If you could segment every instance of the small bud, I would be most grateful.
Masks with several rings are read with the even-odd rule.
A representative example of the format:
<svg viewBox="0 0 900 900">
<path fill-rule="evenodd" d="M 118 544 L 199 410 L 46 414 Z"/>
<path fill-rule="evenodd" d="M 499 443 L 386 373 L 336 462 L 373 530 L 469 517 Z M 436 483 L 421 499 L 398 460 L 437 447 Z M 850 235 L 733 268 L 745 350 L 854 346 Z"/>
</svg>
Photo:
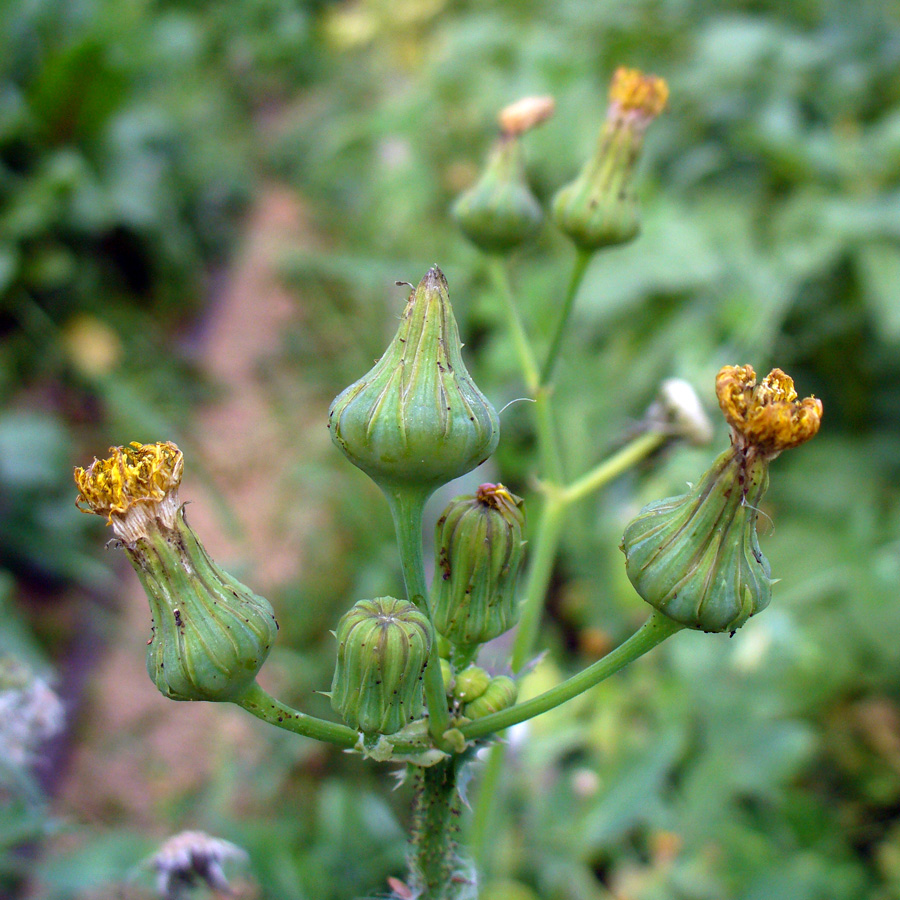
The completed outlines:
<svg viewBox="0 0 900 900">
<path fill-rule="evenodd" d="M 614 74 L 610 89 L 608 111 L 596 151 L 574 182 L 560 190 L 553 202 L 553 216 L 557 225 L 579 248 L 588 251 L 631 241 L 640 231 L 636 201 L 631 183 L 634 169 L 642 148 L 644 134 L 648 126 L 664 109 L 668 95 L 668 87 L 663 79 L 621 66 Z"/>
<path fill-rule="evenodd" d="M 525 525 L 524 502 L 501 485 L 482 484 L 474 496 L 457 497 L 448 505 L 436 526 L 436 567 L 430 593 L 431 610 L 436 630 L 458 646 L 467 647 L 489 641 L 513 627 L 517 620 L 519 611 L 515 596 L 516 584 L 524 553 L 522 535 Z"/>
<path fill-rule="evenodd" d="M 543 219 L 543 211 L 527 184 L 520 135 L 545 121 L 554 111 L 553 97 L 528 97 L 502 110 L 499 117 L 501 136 L 491 153 L 484 171 L 478 182 L 458 199 L 453 209 L 453 217 L 467 238 L 485 253 L 506 253 L 533 237 L 539 229 Z"/>
<path fill-rule="evenodd" d="M 462 712 L 467 718 L 476 719 L 506 709 L 514 705 L 516 701 L 518 689 L 515 681 L 507 676 L 497 676 L 492 678 L 485 691 L 476 699 L 466 704 Z"/>
<path fill-rule="evenodd" d="M 499 435 L 499 421 L 492 406 L 476 387 L 463 362 L 457 326 L 450 304 L 446 279 L 437 267 L 430 269 L 411 295 L 398 331 L 383 357 L 368 374 L 342 392 L 333 402 L 328 417 L 333 441 L 355 465 L 362 469 L 385 490 L 407 486 L 431 490 L 475 468 L 495 450 Z"/>
<path fill-rule="evenodd" d="M 440 658 L 440 664 L 442 680 L 448 695 L 452 694 L 456 684 L 456 677 L 454 673 L 454 669 L 448 659 L 444 658 Z"/>
<path fill-rule="evenodd" d="M 467 703 L 479 698 L 486 690 L 492 678 L 484 669 L 471 665 L 462 670 L 456 677 L 456 683 L 453 696 L 462 703 Z"/>
<path fill-rule="evenodd" d="M 177 495 L 183 469 L 183 454 L 173 443 L 161 443 L 110 448 L 111 457 L 75 471 L 79 509 L 105 516 L 119 539 L 148 596 L 152 615 L 151 636 L 147 649 L 147 671 L 163 695 L 176 700 L 231 700 L 251 684 L 274 643 L 277 625 L 270 603 L 216 566 L 186 522 Z"/>
<path fill-rule="evenodd" d="M 340 620 L 336 634 L 339 643 L 337 663 L 332 686 L 331 704 L 347 724 L 366 733 L 393 734 L 423 713 L 423 674 L 430 647 L 430 627 L 427 617 L 408 601 L 387 597 L 358 601 Z"/>
<path fill-rule="evenodd" d="M 649 504 L 626 528 L 621 547 L 626 556 L 626 573 L 640 596 L 657 609 L 685 626 L 710 632 L 733 631 L 771 602 L 770 566 L 760 550 L 756 527 L 760 503 L 767 489 L 769 462 L 783 450 L 800 444 L 817 433 L 822 411 L 822 402 L 811 397 L 798 402 L 791 379 L 777 368 L 758 386 L 752 368 L 726 366 L 716 380 L 720 404 L 732 429 L 732 447 L 719 456 L 697 485 L 684 495 Z"/>
</svg>

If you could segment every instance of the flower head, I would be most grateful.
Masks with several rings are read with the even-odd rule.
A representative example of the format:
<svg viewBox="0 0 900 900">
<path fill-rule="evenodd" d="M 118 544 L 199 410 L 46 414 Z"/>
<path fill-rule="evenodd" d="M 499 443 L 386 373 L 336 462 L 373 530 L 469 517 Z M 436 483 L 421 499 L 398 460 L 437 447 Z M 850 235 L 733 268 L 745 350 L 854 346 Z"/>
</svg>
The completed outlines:
<svg viewBox="0 0 900 900">
<path fill-rule="evenodd" d="M 173 442 L 161 442 L 146 444 L 132 442 L 129 446 L 111 447 L 109 459 L 96 460 L 87 468 L 76 467 L 74 477 L 79 493 L 75 503 L 83 512 L 104 515 L 118 536 L 131 543 L 145 531 L 147 520 L 159 517 L 171 528 L 178 509 L 178 490 L 183 472 L 183 454 Z"/>
<path fill-rule="evenodd" d="M 152 864 L 158 874 L 157 889 L 163 900 L 177 900 L 187 895 L 187 891 L 200 881 L 216 890 L 231 895 L 232 891 L 223 871 L 222 864 L 231 858 L 244 863 L 247 859 L 247 853 L 237 845 L 219 838 L 215 838 L 201 831 L 184 831 L 166 840 L 152 859 Z"/>
<path fill-rule="evenodd" d="M 716 393 L 723 413 L 732 430 L 733 443 L 747 449 L 753 448 L 763 456 L 772 458 L 783 450 L 795 447 L 814 437 L 819 430 L 823 409 L 822 401 L 812 396 L 799 400 L 792 379 L 780 369 L 774 369 L 758 384 L 754 368 L 747 366 L 723 366 L 716 379 Z"/>
<path fill-rule="evenodd" d="M 553 115 L 555 108 L 555 99 L 551 96 L 530 96 L 521 99 L 503 108 L 499 114 L 498 119 L 502 134 L 508 137 L 518 136 L 541 124 Z"/>
<path fill-rule="evenodd" d="M 665 108 L 668 99 L 669 91 L 666 81 L 658 76 L 646 74 L 638 70 L 625 67 L 618 67 L 614 74 L 609 88 L 610 116 L 625 113 L 637 114 L 648 122 L 657 117 Z"/>
</svg>

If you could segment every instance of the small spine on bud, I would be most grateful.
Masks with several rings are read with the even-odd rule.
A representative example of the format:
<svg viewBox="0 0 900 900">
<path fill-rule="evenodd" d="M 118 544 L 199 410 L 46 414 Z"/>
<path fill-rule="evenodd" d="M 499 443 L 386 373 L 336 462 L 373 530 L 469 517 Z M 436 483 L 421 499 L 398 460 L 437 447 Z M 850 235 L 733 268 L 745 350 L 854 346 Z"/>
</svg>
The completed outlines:
<svg viewBox="0 0 900 900">
<path fill-rule="evenodd" d="M 629 242 L 638 235 L 640 227 L 632 182 L 633 173 L 642 148 L 644 135 L 648 126 L 664 110 L 668 96 L 668 87 L 663 79 L 621 66 L 614 74 L 609 93 L 609 106 L 596 151 L 573 182 L 560 190 L 553 202 L 553 218 L 559 228 L 582 250 L 592 252 L 603 247 Z"/>
<path fill-rule="evenodd" d="M 337 628 L 338 654 L 331 692 L 331 704 L 348 725 L 365 733 L 393 734 L 423 713 L 423 674 L 431 644 L 429 620 L 410 602 L 389 597 L 358 601 L 341 619 Z"/>
<path fill-rule="evenodd" d="M 522 536 L 525 526 L 524 501 L 499 484 L 482 484 L 474 496 L 457 497 L 448 505 L 436 525 L 436 566 L 430 594 L 430 603 L 436 630 L 458 647 L 468 648 L 491 640 L 515 626 L 519 611 L 515 594 L 518 575 L 524 558 L 524 543 Z"/>
</svg>

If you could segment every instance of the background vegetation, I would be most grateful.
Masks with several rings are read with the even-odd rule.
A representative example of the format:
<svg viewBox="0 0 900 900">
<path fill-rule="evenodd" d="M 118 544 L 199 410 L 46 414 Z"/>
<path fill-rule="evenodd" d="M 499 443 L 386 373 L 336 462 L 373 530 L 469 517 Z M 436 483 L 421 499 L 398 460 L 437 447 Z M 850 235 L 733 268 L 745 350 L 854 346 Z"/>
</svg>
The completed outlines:
<svg viewBox="0 0 900 900">
<path fill-rule="evenodd" d="M 491 141 L 496 109 L 526 93 L 554 93 L 558 114 L 527 140 L 530 179 L 542 201 L 569 179 L 593 145 L 612 68 L 632 64 L 667 78 L 671 107 L 651 129 L 640 174 L 644 232 L 633 245 L 597 257 L 582 290 L 558 388 L 570 472 L 579 472 L 621 442 L 665 376 L 687 377 L 712 406 L 712 376 L 724 362 L 782 367 L 826 405 L 822 435 L 774 465 L 763 546 L 781 580 L 772 607 L 732 639 L 684 633 L 624 674 L 517 735 L 498 806 L 484 897 L 559 900 L 889 900 L 900 895 L 900 471 L 900 13 L 879 0 L 780 3 L 692 0 L 471 2 L 248 0 L 207 5 L 181 0 L 8 0 L 0 25 L 0 649 L 45 673 L 67 671 L 85 633 L 99 646 L 115 631 L 117 576 L 98 554 L 105 536 L 71 508 L 70 468 L 113 443 L 172 437 L 190 446 L 192 411 L 216 394 L 193 364 L 197 328 L 228 269 L 246 205 L 267 181 L 289 184 L 307 206 L 318 249 L 286 257 L 282 273 L 302 306 L 304 327 L 286 332 L 263 369 L 274 415 L 324 418 L 326 403 L 386 346 L 401 299 L 394 279 L 417 280 L 434 261 L 446 271 L 475 377 L 498 408 L 523 393 L 482 260 L 453 229 L 446 210 L 475 176 Z M 203 827 L 248 848 L 262 896 L 343 899 L 377 891 L 401 868 L 407 796 L 384 771 L 266 732 L 266 752 L 251 762 L 224 748 L 214 776 L 161 810 L 152 828 L 111 811 L 88 822 L 54 812 L 51 794 L 65 770 L 46 761 L 35 777 L 4 773 L 0 814 L 0 888 L 54 899 L 110 895 L 163 836 L 184 827 Z M 309 542 L 304 575 L 271 597 L 284 627 L 273 663 L 286 700 L 301 703 L 330 680 L 333 651 L 328 630 L 353 599 L 396 591 L 399 578 L 383 502 L 359 474 L 316 445 L 281 463 L 272 483 L 327 504 L 330 512 Z M 675 448 L 611 487 L 568 522 L 546 630 L 551 651 L 532 677 L 534 689 L 589 661 L 640 623 L 645 609 L 626 581 L 617 545 L 624 524 L 641 503 L 673 493 L 698 476 L 714 451 Z M 549 225 L 511 269 L 517 295 L 532 334 L 547 332 L 563 292 L 572 250 Z M 495 473 L 526 495 L 536 465 L 526 403 L 506 409 Z M 60 614 L 74 595 L 79 627 Z M 87 740 L 74 721 L 64 742 Z"/>
</svg>

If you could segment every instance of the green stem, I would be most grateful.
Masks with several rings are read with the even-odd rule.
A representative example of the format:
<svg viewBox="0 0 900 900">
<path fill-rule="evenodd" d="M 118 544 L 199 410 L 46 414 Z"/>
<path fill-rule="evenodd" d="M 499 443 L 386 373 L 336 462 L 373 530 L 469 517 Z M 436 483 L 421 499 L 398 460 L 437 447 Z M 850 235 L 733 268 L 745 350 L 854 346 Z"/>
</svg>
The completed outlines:
<svg viewBox="0 0 900 900">
<path fill-rule="evenodd" d="M 501 776 L 505 757 L 505 745 L 498 741 L 490 747 L 486 764 L 482 773 L 470 822 L 467 844 L 475 863 L 476 869 L 481 875 L 488 869 L 489 863 L 488 853 L 490 846 L 489 837 L 497 805 L 495 799 Z"/>
<path fill-rule="evenodd" d="M 593 255 L 593 251 L 578 249 L 576 255 L 567 291 L 563 301 L 562 308 L 544 365 L 540 377 L 540 384 L 545 385 L 550 382 L 561 347 L 575 299 L 589 263 Z"/>
<path fill-rule="evenodd" d="M 540 382 L 538 364 L 514 299 L 504 261 L 501 257 L 492 256 L 487 259 L 490 273 L 501 299 L 508 326 L 525 383 L 529 392 L 533 397 L 537 392 Z"/>
<path fill-rule="evenodd" d="M 511 665 L 514 672 L 520 671 L 528 660 L 536 639 L 559 543 L 566 506 L 558 492 L 549 492 L 545 497 L 534 542 L 534 554 L 531 561 L 520 620 L 512 652 Z"/>
<path fill-rule="evenodd" d="M 410 861 L 410 883 L 416 896 L 422 900 L 451 900 L 459 893 L 454 878 L 457 869 L 456 836 L 459 830 L 460 800 L 457 788 L 456 759 L 450 758 L 432 766 L 420 769 L 417 776 L 416 793 L 414 806 Z"/>
<path fill-rule="evenodd" d="M 567 504 L 575 503 L 602 487 L 647 456 L 665 442 L 667 436 L 657 431 L 651 431 L 643 434 L 625 446 L 615 454 L 602 462 L 589 472 L 563 490 L 563 501 Z"/>
<path fill-rule="evenodd" d="M 345 748 L 355 747 L 359 736 L 356 731 L 344 725 L 324 720 L 298 712 L 269 695 L 255 682 L 245 691 L 232 701 L 256 717 L 280 728 L 314 739 L 335 744 Z"/>
<path fill-rule="evenodd" d="M 408 599 L 427 615 L 429 622 L 433 622 L 429 606 L 422 547 L 422 522 L 424 506 L 431 492 L 404 486 L 385 492 L 394 520 L 400 558 Z M 425 700 L 429 715 L 429 730 L 437 746 L 444 747 L 443 736 L 450 726 L 448 703 L 442 676 L 436 634 L 432 625 L 432 636 L 431 647 L 424 675 Z"/>
<path fill-rule="evenodd" d="M 542 477 L 553 484 L 558 485 L 562 483 L 564 477 L 562 457 L 552 410 L 550 403 L 551 389 L 546 386 L 541 386 L 535 396 L 535 418 L 538 447 Z"/>
<path fill-rule="evenodd" d="M 621 645 L 589 667 L 539 696 L 505 710 L 491 714 L 459 727 L 466 740 L 481 738 L 544 713 L 575 697 L 606 679 L 683 628 L 681 624 L 654 610 L 643 626 Z"/>
</svg>

